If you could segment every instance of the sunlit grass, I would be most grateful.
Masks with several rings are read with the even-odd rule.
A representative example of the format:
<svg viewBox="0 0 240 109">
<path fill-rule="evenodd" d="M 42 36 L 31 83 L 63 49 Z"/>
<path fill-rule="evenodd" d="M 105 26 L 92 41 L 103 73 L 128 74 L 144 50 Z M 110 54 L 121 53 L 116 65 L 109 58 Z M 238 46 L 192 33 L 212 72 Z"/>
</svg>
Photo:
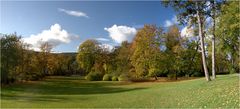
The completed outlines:
<svg viewBox="0 0 240 109">
<path fill-rule="evenodd" d="M 232 75 L 217 76 L 217 80 L 206 82 L 204 78 L 199 79 L 182 81 L 178 82 L 148 82 L 140 83 L 118 82 L 109 82 L 105 81 L 95 82 L 84 81 L 81 77 L 54 77 L 48 78 L 43 81 L 32 82 L 21 84 L 14 85 L 2 88 L 1 97 L 1 106 L 14 108 L 15 107 L 31 107 L 35 108 L 40 107 L 40 108 L 53 107 L 62 107 L 69 108 L 73 107 L 78 108 L 85 108 L 89 107 L 91 108 L 98 107 L 102 108 L 106 107 L 111 108 L 115 107 L 120 108 L 129 108 L 134 107 L 138 108 L 151 107 L 186 107 L 190 108 L 194 107 L 199 108 L 206 108 L 204 107 L 215 108 L 219 107 L 226 108 L 239 108 L 239 75 L 236 74 Z"/>
</svg>

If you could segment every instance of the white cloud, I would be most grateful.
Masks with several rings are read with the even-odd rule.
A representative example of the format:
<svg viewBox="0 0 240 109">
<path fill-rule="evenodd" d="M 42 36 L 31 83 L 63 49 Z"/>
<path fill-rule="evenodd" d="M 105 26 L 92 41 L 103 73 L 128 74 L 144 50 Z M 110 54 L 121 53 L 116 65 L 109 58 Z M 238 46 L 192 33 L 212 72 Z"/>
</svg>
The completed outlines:
<svg viewBox="0 0 240 109">
<path fill-rule="evenodd" d="M 188 26 L 184 27 L 181 31 L 181 37 L 193 37 L 194 36 L 194 32 L 193 27 L 189 27 Z"/>
<path fill-rule="evenodd" d="M 164 24 L 164 27 L 169 27 L 175 24 L 178 24 L 177 17 L 176 16 L 172 16 L 174 17 L 170 20 L 166 20 Z"/>
<path fill-rule="evenodd" d="M 101 41 L 105 41 L 106 42 L 111 40 L 104 38 L 95 38 L 96 40 Z"/>
<path fill-rule="evenodd" d="M 115 41 L 118 43 L 120 43 L 124 41 L 128 41 L 131 42 L 135 35 L 136 35 L 137 31 L 135 28 L 126 26 L 121 26 L 113 25 L 113 26 L 109 28 L 105 28 L 103 29 L 109 32 L 109 36 Z"/>
<path fill-rule="evenodd" d="M 105 44 L 107 43 L 103 44 L 99 45 L 99 46 L 108 51 L 112 51 L 114 47 L 113 45 L 109 44 Z"/>
<path fill-rule="evenodd" d="M 69 15 L 78 17 L 82 17 L 89 18 L 89 17 L 86 13 L 79 11 L 68 10 L 60 8 L 58 10 L 61 12 L 63 12 Z"/>
<path fill-rule="evenodd" d="M 39 51 L 41 49 L 39 49 L 42 43 L 48 42 L 50 44 L 54 47 L 58 46 L 59 45 L 65 43 L 69 43 L 72 39 L 79 38 L 77 37 L 79 36 L 70 34 L 65 30 L 60 28 L 62 27 L 58 24 L 55 24 L 51 26 L 49 30 L 43 30 L 42 32 L 35 35 L 29 35 L 31 36 L 23 39 L 25 43 L 31 44 L 32 46 L 31 48 L 35 50 L 35 51 Z"/>
</svg>

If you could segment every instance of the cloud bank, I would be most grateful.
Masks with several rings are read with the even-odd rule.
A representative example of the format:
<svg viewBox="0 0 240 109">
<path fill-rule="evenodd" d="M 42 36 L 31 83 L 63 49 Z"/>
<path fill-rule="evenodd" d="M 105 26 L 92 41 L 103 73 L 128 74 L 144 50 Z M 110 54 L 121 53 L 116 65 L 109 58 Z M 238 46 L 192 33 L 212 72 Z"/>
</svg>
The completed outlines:
<svg viewBox="0 0 240 109">
<path fill-rule="evenodd" d="M 113 26 L 109 28 L 105 28 L 103 29 L 109 32 L 109 36 L 115 41 L 118 43 L 120 43 L 124 41 L 128 41 L 131 42 L 135 35 L 136 35 L 137 31 L 134 27 L 122 26 L 113 25 Z"/>
<path fill-rule="evenodd" d="M 39 51 L 41 49 L 39 49 L 41 45 L 41 44 L 46 43 L 46 42 L 50 44 L 54 47 L 55 47 L 61 44 L 68 43 L 72 40 L 76 38 L 78 38 L 78 36 L 70 34 L 65 30 L 61 28 L 62 27 L 58 24 L 55 24 L 51 26 L 49 30 L 43 30 L 42 32 L 35 35 L 29 35 L 31 36 L 23 39 L 25 43 L 27 43 L 31 45 L 31 48 L 35 50 L 35 51 Z"/>
<path fill-rule="evenodd" d="M 86 13 L 79 11 L 68 10 L 60 8 L 58 10 L 61 12 L 63 12 L 69 15 L 78 17 L 82 17 L 89 18 L 89 17 Z"/>
</svg>

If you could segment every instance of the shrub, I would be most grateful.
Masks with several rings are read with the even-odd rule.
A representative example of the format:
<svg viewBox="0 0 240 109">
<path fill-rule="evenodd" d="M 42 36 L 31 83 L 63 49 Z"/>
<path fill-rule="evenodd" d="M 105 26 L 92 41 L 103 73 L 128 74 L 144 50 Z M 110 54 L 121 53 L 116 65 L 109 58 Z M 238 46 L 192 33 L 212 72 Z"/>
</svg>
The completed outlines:
<svg viewBox="0 0 240 109">
<path fill-rule="evenodd" d="M 157 76 L 159 74 L 160 70 L 155 68 L 151 68 L 150 70 L 149 68 L 149 72 L 148 76 L 151 77 Z"/>
<path fill-rule="evenodd" d="M 176 74 L 175 73 L 171 73 L 167 75 L 168 77 L 168 79 L 173 80 L 177 79 L 176 78 Z"/>
<path fill-rule="evenodd" d="M 108 74 L 106 74 L 104 75 L 102 80 L 105 81 L 111 81 L 111 76 Z"/>
<path fill-rule="evenodd" d="M 230 69 L 229 73 L 232 74 L 236 73 L 236 70 L 234 68 L 230 68 Z"/>
<path fill-rule="evenodd" d="M 198 77 L 202 76 L 201 72 L 193 72 L 191 76 L 192 77 Z"/>
<path fill-rule="evenodd" d="M 85 78 L 86 80 L 93 81 L 100 81 L 102 79 L 102 75 L 100 73 L 94 72 L 90 72 Z"/>
<path fill-rule="evenodd" d="M 34 81 L 40 80 L 39 79 L 38 75 L 39 76 L 40 75 L 35 74 L 34 74 L 30 75 L 30 76 L 29 80 Z"/>
<path fill-rule="evenodd" d="M 129 80 L 127 76 L 122 74 L 122 76 L 121 74 L 118 78 L 119 81 L 128 81 Z"/>
<path fill-rule="evenodd" d="M 118 77 L 117 76 L 113 76 L 112 79 L 112 81 L 118 81 Z"/>
</svg>

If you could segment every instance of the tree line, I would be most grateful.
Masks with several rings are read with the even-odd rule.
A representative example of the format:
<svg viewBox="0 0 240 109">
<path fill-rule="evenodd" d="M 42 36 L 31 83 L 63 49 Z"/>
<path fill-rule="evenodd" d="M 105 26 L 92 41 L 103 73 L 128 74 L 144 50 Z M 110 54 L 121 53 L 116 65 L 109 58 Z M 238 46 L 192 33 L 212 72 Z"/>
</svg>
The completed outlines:
<svg viewBox="0 0 240 109">
<path fill-rule="evenodd" d="M 106 76 L 106 78 L 112 77 L 109 75 L 133 79 L 140 79 L 148 77 L 155 77 L 156 80 L 158 76 L 167 76 L 171 78 L 177 79 L 178 76 L 200 76 L 204 73 L 207 81 L 211 80 L 209 72 L 211 70 L 212 79 L 216 79 L 216 72 L 220 73 L 227 72 L 234 73 L 239 71 L 239 40 L 240 42 L 239 33 L 239 13 L 238 2 L 233 2 L 209 0 L 211 1 L 163 1 L 162 4 L 166 6 L 172 6 L 178 13 L 178 20 L 180 23 L 189 27 L 193 27 L 194 34 L 197 38 L 197 40 L 190 40 L 187 38 L 181 37 L 179 28 L 175 25 L 170 27 L 167 31 L 160 27 L 153 25 L 146 25 L 138 31 L 132 43 L 124 42 L 112 52 L 108 53 L 104 50 L 99 49 L 97 40 L 88 40 L 81 45 L 78 52 L 78 62 L 83 70 L 88 73 L 87 78 L 100 80 Z M 92 58 L 91 62 L 86 58 Z M 211 23 L 208 27 L 207 23 Z M 208 21 L 207 19 L 212 19 Z"/>
<path fill-rule="evenodd" d="M 86 76 L 86 79 L 91 80 L 140 80 L 154 77 L 156 79 L 161 76 L 167 77 L 170 79 L 176 79 L 183 76 L 189 77 L 192 76 L 205 76 L 207 81 L 211 81 L 210 76 L 212 74 L 212 79 L 216 78 L 216 74 L 225 73 L 234 73 L 238 71 L 240 67 L 239 52 L 239 41 L 240 43 L 239 30 L 240 14 L 237 2 L 213 1 L 198 1 L 200 2 L 183 1 L 171 2 L 165 1 L 161 2 L 166 6 L 172 6 L 178 13 L 178 21 L 184 25 L 188 24 L 188 28 L 193 27 L 193 37 L 182 37 L 178 25 L 174 25 L 166 29 L 155 25 L 144 25 L 144 28 L 139 29 L 132 42 L 123 41 L 120 46 L 118 46 L 111 50 L 105 47 L 101 46 L 101 43 L 92 39 L 87 40 L 80 45 L 77 53 L 63 54 L 65 53 L 51 53 L 53 46 L 46 42 L 41 44 L 40 51 L 37 52 L 30 49 L 30 46 L 22 41 L 20 36 L 16 34 L 1 35 L 1 84 L 7 84 L 18 81 L 40 80 L 49 75 L 68 75 L 77 74 Z M 207 27 L 207 18 L 211 19 L 211 25 Z M 213 72 L 210 74 L 209 71 Z"/>
<path fill-rule="evenodd" d="M 14 34 L 4 35 L 1 36 L 1 83 L 4 84 L 9 84 L 15 82 L 21 82 L 31 80 L 40 80 L 49 75 L 68 75 L 80 73 L 81 71 L 78 70 L 77 63 L 75 60 L 75 55 L 77 54 L 66 54 L 61 53 L 59 54 L 55 53 L 51 53 L 52 47 L 54 47 L 50 44 L 46 42 L 41 44 L 40 51 L 34 51 L 30 49 L 30 45 L 29 45 L 25 43 L 21 40 L 21 36 L 18 36 L 15 32 Z"/>
</svg>

